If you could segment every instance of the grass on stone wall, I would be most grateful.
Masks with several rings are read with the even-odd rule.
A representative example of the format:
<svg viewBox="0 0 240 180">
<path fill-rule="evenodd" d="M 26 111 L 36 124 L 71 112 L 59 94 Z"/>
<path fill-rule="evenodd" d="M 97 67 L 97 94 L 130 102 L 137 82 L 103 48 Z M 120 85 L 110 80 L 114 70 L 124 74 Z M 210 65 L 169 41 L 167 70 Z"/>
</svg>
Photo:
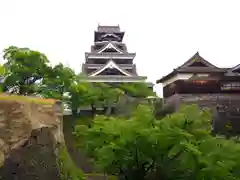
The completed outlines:
<svg viewBox="0 0 240 180">
<path fill-rule="evenodd" d="M 61 180 L 85 180 L 85 177 L 83 171 L 76 166 L 69 154 L 67 149 L 63 144 L 60 148 L 59 146 L 59 150 L 57 159 L 58 169 L 60 176 Z"/>
<path fill-rule="evenodd" d="M 13 101 L 18 101 L 34 103 L 39 104 L 55 104 L 56 100 L 54 99 L 48 99 L 37 97 L 26 96 L 16 95 L 10 95 L 2 93 L 0 93 L 0 100 Z"/>
<path fill-rule="evenodd" d="M 119 179 L 115 176 L 110 175 L 106 175 L 98 173 L 87 173 L 89 174 L 85 174 L 85 176 L 91 179 L 91 177 L 95 177 L 98 178 L 96 177 L 103 179 L 103 178 L 109 180 L 117 180 Z"/>
</svg>

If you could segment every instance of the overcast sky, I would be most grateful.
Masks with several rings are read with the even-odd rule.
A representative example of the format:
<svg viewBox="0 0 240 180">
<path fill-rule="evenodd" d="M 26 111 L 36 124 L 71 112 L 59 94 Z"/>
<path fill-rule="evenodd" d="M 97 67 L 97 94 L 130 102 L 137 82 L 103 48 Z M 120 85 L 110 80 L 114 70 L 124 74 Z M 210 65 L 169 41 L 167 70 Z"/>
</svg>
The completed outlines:
<svg viewBox="0 0 240 180">
<path fill-rule="evenodd" d="M 81 64 L 84 60 L 84 52 L 90 51 L 90 47 L 93 43 L 94 33 L 98 24 L 103 25 L 115 25 L 119 24 L 122 30 L 126 31 L 124 41 L 128 46 L 128 51 L 137 53 L 135 60 L 140 75 L 146 75 L 150 81 L 156 82 L 155 80 L 167 74 L 174 68 L 182 64 L 198 51 L 207 60 L 220 67 L 230 67 L 240 63 L 240 0 L 150 0 L 146 1 L 140 0 L 60 0 L 0 0 L 0 51 L 11 45 L 22 47 L 27 47 L 38 50 L 46 54 L 52 63 L 62 62 L 75 69 L 76 72 L 80 72 Z"/>
</svg>

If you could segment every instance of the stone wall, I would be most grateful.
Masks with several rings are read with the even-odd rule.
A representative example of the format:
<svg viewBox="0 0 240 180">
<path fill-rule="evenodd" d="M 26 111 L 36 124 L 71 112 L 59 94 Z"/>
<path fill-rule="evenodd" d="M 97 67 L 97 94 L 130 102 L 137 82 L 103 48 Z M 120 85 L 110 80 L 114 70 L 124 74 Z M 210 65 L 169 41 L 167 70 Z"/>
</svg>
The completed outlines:
<svg viewBox="0 0 240 180">
<path fill-rule="evenodd" d="M 0 161 L 2 166 L 0 168 L 0 179 L 9 180 L 15 180 L 13 179 L 22 180 L 59 180 L 56 157 L 58 145 L 64 142 L 61 126 L 61 107 L 54 102 L 44 102 L 44 100 L 36 99 L 31 100 L 30 97 L 24 97 L 1 95 L 0 93 L 0 153 L 1 157 Z"/>
<path fill-rule="evenodd" d="M 68 116 L 64 116 L 64 120 L 63 122 L 64 126 L 63 127 L 64 137 L 66 141 L 66 145 L 68 149 L 68 151 L 74 162 L 78 167 L 84 171 L 84 173 L 89 173 L 96 172 L 95 164 L 92 162 L 90 160 L 85 154 L 85 153 L 76 148 L 76 144 L 75 139 L 72 133 L 73 133 L 75 126 L 77 122 L 81 117 Z"/>
<path fill-rule="evenodd" d="M 197 104 L 203 108 L 205 107 L 210 108 L 211 112 L 212 110 L 213 120 L 214 130 L 218 132 L 222 132 L 227 133 L 236 134 L 240 133 L 240 94 L 176 94 L 166 99 L 165 100 L 165 106 L 169 106 L 174 107 L 175 111 L 179 108 L 181 104 Z"/>
<path fill-rule="evenodd" d="M 52 134 L 46 127 L 42 129 L 36 132 L 36 130 L 32 131 L 31 135 L 27 142 L 19 148 L 16 149 L 11 152 L 9 157 L 6 159 L 4 164 L 2 168 L 0 168 L 0 177 L 5 180 L 15 180 L 13 179 L 22 180 L 60 180 L 60 179 L 56 162 L 56 158 L 54 150 L 54 142 Z"/>
</svg>

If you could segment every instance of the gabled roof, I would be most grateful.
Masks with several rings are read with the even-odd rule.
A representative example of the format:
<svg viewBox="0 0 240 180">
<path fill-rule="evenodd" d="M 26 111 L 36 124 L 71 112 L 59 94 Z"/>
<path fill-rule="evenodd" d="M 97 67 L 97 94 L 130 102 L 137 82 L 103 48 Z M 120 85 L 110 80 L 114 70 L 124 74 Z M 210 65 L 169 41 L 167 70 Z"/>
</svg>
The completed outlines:
<svg viewBox="0 0 240 180">
<path fill-rule="evenodd" d="M 197 53 L 193 55 L 190 59 L 180 66 L 179 65 L 178 69 L 185 68 L 187 68 L 192 67 L 190 66 L 196 62 L 200 63 L 204 65 L 203 67 L 206 66 L 204 67 L 215 68 L 219 68 L 217 67 L 204 59 L 204 58 L 199 55 L 199 52 L 197 52 Z"/>
<path fill-rule="evenodd" d="M 183 64 L 172 71 L 172 72 L 167 75 L 156 81 L 157 83 L 161 83 L 166 80 L 170 78 L 176 74 L 179 73 L 208 73 L 215 72 L 222 73 L 226 72 L 226 69 L 224 68 L 219 68 L 207 61 L 199 55 L 198 51 L 194 56 L 193 56 L 187 61 Z M 197 62 L 199 64 L 201 64 L 201 66 L 192 66 L 192 65 Z"/>
<path fill-rule="evenodd" d="M 109 33 L 105 34 L 101 36 L 102 38 L 109 37 L 110 36 L 111 38 L 111 36 L 116 38 L 120 38 L 118 36 L 112 33 Z"/>
<path fill-rule="evenodd" d="M 120 28 L 119 25 L 115 26 L 110 26 L 98 25 L 97 31 L 102 32 L 111 33 L 116 32 L 120 32 Z"/>
<path fill-rule="evenodd" d="M 240 71 L 240 64 L 239 64 L 235 66 L 230 70 L 233 72 Z"/>
<path fill-rule="evenodd" d="M 94 32 L 95 36 L 94 34 L 94 42 L 101 41 L 102 41 L 101 38 L 102 35 L 107 34 L 114 34 L 118 36 L 120 38 L 117 41 L 121 42 L 124 36 L 125 32 L 120 30 L 120 26 L 119 25 L 115 26 L 108 26 L 98 25 L 97 29 L 98 30 Z"/>
<path fill-rule="evenodd" d="M 127 47 L 125 43 L 114 41 L 115 42 L 111 41 L 98 41 L 100 42 L 95 42 L 94 45 L 91 46 L 91 52 L 96 52 L 101 50 L 110 43 L 115 47 L 117 48 L 124 53 L 125 53 L 129 52 L 127 51 Z M 96 48 L 96 47 L 100 47 L 101 48 Z"/>
<path fill-rule="evenodd" d="M 111 61 L 107 61 L 109 62 L 103 66 L 89 75 L 90 76 L 95 76 L 99 74 L 104 71 L 104 70 L 108 68 L 112 68 L 116 69 L 122 73 L 127 76 L 132 76 L 132 74 L 131 74 L 125 70 L 121 69 L 114 61 L 110 60 Z"/>
<path fill-rule="evenodd" d="M 231 77 L 238 76 L 239 76 L 240 70 L 240 64 L 237 65 L 231 68 L 226 68 L 226 73 L 224 75 L 228 77 L 233 76 Z"/>
<path fill-rule="evenodd" d="M 107 48 L 113 49 L 120 53 L 123 53 L 119 48 L 110 42 L 111 43 L 106 44 L 103 48 L 98 51 L 98 53 L 102 53 L 104 50 L 109 49 Z"/>
</svg>

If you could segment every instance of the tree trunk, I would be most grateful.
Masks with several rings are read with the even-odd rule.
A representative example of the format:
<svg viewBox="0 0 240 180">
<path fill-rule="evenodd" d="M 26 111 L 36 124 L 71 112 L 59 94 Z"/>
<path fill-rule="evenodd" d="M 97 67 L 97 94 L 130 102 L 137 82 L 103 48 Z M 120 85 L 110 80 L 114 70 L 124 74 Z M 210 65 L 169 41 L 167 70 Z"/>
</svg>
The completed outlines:
<svg viewBox="0 0 240 180">
<path fill-rule="evenodd" d="M 95 109 L 94 104 L 91 104 L 91 109 L 92 113 L 91 111 L 92 117 L 92 119 L 94 119 L 96 112 L 96 107 Z"/>
<path fill-rule="evenodd" d="M 19 87 L 19 95 L 25 95 L 25 89 L 21 84 Z"/>
<path fill-rule="evenodd" d="M 105 116 L 107 116 L 111 115 L 112 109 L 111 105 L 110 107 L 109 105 L 106 109 L 105 114 Z"/>
<path fill-rule="evenodd" d="M 75 108 L 72 109 L 72 114 L 73 116 L 77 116 L 77 109 Z"/>
<path fill-rule="evenodd" d="M 129 170 L 125 172 L 120 177 L 121 180 L 145 180 L 146 176 L 146 171 L 143 169 L 136 169 L 134 170 Z"/>
</svg>

